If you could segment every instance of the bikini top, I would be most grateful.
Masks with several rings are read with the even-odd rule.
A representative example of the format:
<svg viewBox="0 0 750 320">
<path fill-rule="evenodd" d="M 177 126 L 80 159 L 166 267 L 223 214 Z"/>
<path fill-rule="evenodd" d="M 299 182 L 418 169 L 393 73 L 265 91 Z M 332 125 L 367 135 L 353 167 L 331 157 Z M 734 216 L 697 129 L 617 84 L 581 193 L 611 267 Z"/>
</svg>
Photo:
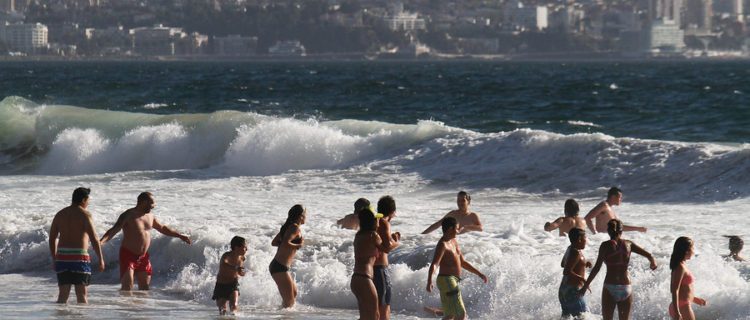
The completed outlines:
<svg viewBox="0 0 750 320">
<path fill-rule="evenodd" d="M 620 241 L 610 240 L 616 248 L 615 251 L 606 257 L 605 256 L 605 261 L 608 266 L 627 266 L 629 263 L 630 252 L 627 249 L 624 240 L 620 239 Z"/>
<path fill-rule="evenodd" d="M 690 272 L 686 271 L 686 272 L 682 279 L 681 284 L 682 285 L 688 285 L 692 284 L 694 280 L 692 275 Z"/>
</svg>

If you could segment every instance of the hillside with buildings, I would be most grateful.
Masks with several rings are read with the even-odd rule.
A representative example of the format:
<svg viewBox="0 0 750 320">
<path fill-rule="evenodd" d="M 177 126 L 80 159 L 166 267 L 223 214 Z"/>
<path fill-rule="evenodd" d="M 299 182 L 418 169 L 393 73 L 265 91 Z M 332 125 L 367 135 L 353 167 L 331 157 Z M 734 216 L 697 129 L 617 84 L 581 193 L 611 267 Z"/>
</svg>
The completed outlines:
<svg viewBox="0 0 750 320">
<path fill-rule="evenodd" d="M 665 0 L 605 1 L 589 0 L 569 1 L 531 0 L 476 1 L 412 0 L 400 2 L 374 0 L 46 0 L 0 0 L 0 55 L 104 59 L 108 58 L 247 59 L 308 57 L 329 58 L 413 58 L 424 57 L 447 58 L 477 57 L 484 58 L 610 57 L 641 57 L 746 56 L 749 44 L 744 0 Z"/>
</svg>

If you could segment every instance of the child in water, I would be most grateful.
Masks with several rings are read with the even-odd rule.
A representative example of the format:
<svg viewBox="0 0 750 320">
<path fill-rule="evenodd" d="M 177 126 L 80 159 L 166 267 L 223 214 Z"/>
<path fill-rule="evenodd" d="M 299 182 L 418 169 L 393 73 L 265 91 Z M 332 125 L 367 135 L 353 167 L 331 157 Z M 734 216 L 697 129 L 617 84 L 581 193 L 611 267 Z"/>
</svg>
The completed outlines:
<svg viewBox="0 0 750 320">
<path fill-rule="evenodd" d="M 231 313 L 235 313 L 238 309 L 239 285 L 239 277 L 245 275 L 245 270 L 243 266 L 245 261 L 245 255 L 248 249 L 244 238 L 236 236 L 231 239 L 230 243 L 231 251 L 224 253 L 221 258 L 217 279 L 212 298 L 216 302 L 220 315 L 227 315 L 227 303 L 228 301 Z"/>
<path fill-rule="evenodd" d="M 586 281 L 585 272 L 585 268 L 592 266 L 591 262 L 587 261 L 583 255 L 582 250 L 586 248 L 587 240 L 585 230 L 578 228 L 574 228 L 569 231 L 568 236 L 571 244 L 568 248 L 564 256 L 561 264 L 563 268 L 563 275 L 558 294 L 562 310 L 562 316 L 567 317 L 571 316 L 576 317 L 580 317 L 582 313 L 587 312 L 587 308 L 583 296 L 579 295 L 579 291 Z"/>
<path fill-rule="evenodd" d="M 441 225 L 444 234 L 438 243 L 435 250 L 432 263 L 429 268 L 428 275 L 428 280 L 426 290 L 431 293 L 433 289 L 432 278 L 435 270 L 439 268 L 439 272 L 436 281 L 440 294 L 441 302 L 444 316 L 443 320 L 461 320 L 466 319 L 466 310 L 462 300 L 461 291 L 459 285 L 461 278 L 462 268 L 477 275 L 482 279 L 484 283 L 488 283 L 488 278 L 464 259 L 456 239 L 459 227 L 456 219 L 452 217 L 442 218 Z"/>
</svg>

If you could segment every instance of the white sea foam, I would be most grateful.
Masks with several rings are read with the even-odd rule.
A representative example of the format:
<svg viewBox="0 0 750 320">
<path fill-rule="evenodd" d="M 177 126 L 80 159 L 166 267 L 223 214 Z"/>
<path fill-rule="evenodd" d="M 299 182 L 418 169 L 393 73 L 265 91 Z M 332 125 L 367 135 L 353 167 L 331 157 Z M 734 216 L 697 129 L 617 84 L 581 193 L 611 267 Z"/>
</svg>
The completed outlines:
<svg viewBox="0 0 750 320">
<path fill-rule="evenodd" d="M 46 318 L 62 315 L 126 318 L 143 309 L 146 317 L 159 318 L 172 312 L 182 318 L 201 319 L 216 313 L 211 296 L 219 257 L 235 234 L 249 239 L 248 275 L 240 280 L 241 302 L 248 318 L 349 319 L 355 316 L 356 302 L 349 289 L 353 232 L 336 228 L 333 222 L 350 211 L 353 200 L 363 196 L 373 201 L 387 193 L 397 198 L 398 215 L 392 227 L 403 234 L 403 245 L 391 253 L 394 311 L 399 319 L 423 317 L 422 305 L 439 305 L 438 295 L 425 292 L 427 269 L 439 231 L 427 236 L 419 233 L 455 206 L 455 191 L 465 189 L 473 194 L 472 208 L 481 214 L 485 231 L 458 237 L 467 259 L 491 278 L 487 285 L 469 273 L 460 285 L 472 319 L 556 319 L 559 315 L 557 289 L 561 276 L 560 261 L 567 239 L 542 231 L 542 225 L 560 215 L 565 197 L 579 198 L 583 214 L 601 200 L 609 185 L 621 185 L 625 191 L 625 203 L 616 209 L 626 223 L 649 227 L 649 233 L 626 236 L 653 253 L 661 266 L 656 272 L 648 270 L 646 260 L 634 255 L 630 269 L 636 292 L 633 319 L 666 319 L 669 291 L 668 259 L 675 238 L 684 234 L 696 239 L 697 256 L 688 263 L 696 278 L 695 292 L 711 304 L 694 308 L 699 319 L 750 319 L 750 269 L 746 264 L 723 261 L 727 244 L 723 234 L 744 234 L 749 226 L 745 214 L 750 207 L 746 182 L 750 177 L 750 146 L 687 143 L 619 138 L 598 134 L 564 135 L 535 130 L 489 133 L 472 132 L 429 121 L 401 125 L 372 121 L 305 121 L 229 111 L 210 114 L 163 116 L 101 112 L 98 117 L 85 116 L 93 111 L 72 107 L 30 107 L 22 114 L 3 105 L 0 111 L 26 122 L 14 129 L 34 138 L 31 146 L 23 145 L 28 138 L 2 138 L 4 150 L 33 148 L 37 163 L 26 173 L 1 176 L 0 185 L 0 282 L 18 291 L 0 291 L 0 301 L 23 300 L 20 304 L 0 304 L 0 314 L 15 317 L 30 309 L 33 317 Z M 153 232 L 154 295 L 141 300 L 117 295 L 117 252 L 121 235 L 103 247 L 108 271 L 94 274 L 90 308 L 49 308 L 56 291 L 50 266 L 47 232 L 54 213 L 69 202 L 72 189 L 85 185 L 93 189 L 90 209 L 99 234 L 109 228 L 142 190 L 154 191 L 157 203 L 155 213 L 163 223 L 191 235 L 194 242 L 191 246 Z M 270 243 L 290 206 L 302 202 L 308 209 L 308 222 L 303 228 L 307 244 L 299 251 L 293 270 L 300 292 L 300 306 L 291 311 L 278 311 L 281 300 L 266 267 L 275 253 Z M 593 319 L 598 319 L 603 270 L 587 296 Z M 591 235 L 585 255 L 593 260 L 605 235 Z"/>
</svg>

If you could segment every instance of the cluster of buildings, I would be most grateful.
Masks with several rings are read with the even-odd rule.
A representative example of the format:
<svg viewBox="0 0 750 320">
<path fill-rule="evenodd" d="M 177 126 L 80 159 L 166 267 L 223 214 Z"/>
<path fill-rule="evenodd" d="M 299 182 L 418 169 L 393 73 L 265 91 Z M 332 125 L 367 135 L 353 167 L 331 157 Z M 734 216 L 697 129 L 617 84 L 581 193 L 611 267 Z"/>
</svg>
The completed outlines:
<svg viewBox="0 0 750 320">
<path fill-rule="evenodd" d="M 746 19 L 743 0 L 637 0 L 627 1 L 609 0 L 507 0 L 485 1 L 414 0 L 404 2 L 380 0 L 325 0 L 329 8 L 318 17 L 320 23 L 332 24 L 351 29 L 360 29 L 375 24 L 407 39 L 406 43 L 380 45 L 379 53 L 392 53 L 401 50 L 412 54 L 433 53 L 498 55 L 531 52 L 542 46 L 533 42 L 546 42 L 552 46 L 574 38 L 579 43 L 594 43 L 583 48 L 567 47 L 559 51 L 605 51 L 637 56 L 642 55 L 683 54 L 689 49 L 706 52 L 729 35 L 740 40 L 740 50 L 746 48 Z M 101 2 L 114 0 L 0 0 L 0 54 L 17 55 L 101 56 L 202 56 L 243 57 L 264 55 L 277 56 L 306 56 L 305 42 L 298 39 L 274 39 L 262 47 L 258 46 L 264 34 L 244 35 L 242 30 L 233 30 L 230 35 L 211 35 L 160 24 L 130 28 L 115 25 L 104 28 L 89 28 L 73 20 L 53 25 L 30 21 L 23 14 L 33 5 L 60 11 L 106 5 Z M 291 3 L 296 0 L 231 0 L 233 10 L 242 10 L 242 5 L 266 6 L 279 2 Z M 357 10 L 339 11 L 345 2 L 358 4 Z M 440 50 L 430 49 L 436 34 L 444 47 Z M 215 10 L 222 11 L 224 0 L 206 0 L 214 4 Z M 154 18 L 154 14 L 146 13 L 138 17 Z M 80 39 L 71 44 L 65 39 Z"/>
</svg>

